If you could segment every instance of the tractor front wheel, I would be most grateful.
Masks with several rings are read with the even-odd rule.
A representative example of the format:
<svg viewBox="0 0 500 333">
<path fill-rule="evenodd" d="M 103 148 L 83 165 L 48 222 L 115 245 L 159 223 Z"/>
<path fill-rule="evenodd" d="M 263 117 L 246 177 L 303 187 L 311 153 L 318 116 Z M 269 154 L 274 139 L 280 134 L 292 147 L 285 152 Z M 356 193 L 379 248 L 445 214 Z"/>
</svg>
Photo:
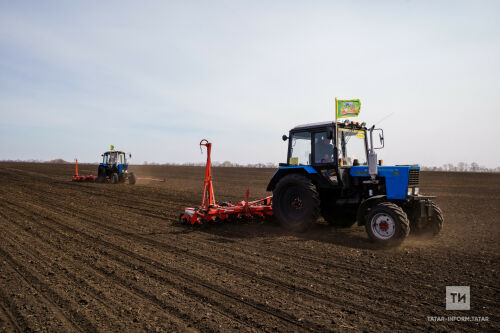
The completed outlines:
<svg viewBox="0 0 500 333">
<path fill-rule="evenodd" d="M 382 202 L 372 207 L 365 219 L 366 221 L 365 228 L 368 235 L 373 241 L 382 245 L 396 245 L 401 243 L 408 235 L 410 231 L 410 226 L 408 218 L 406 214 L 401 207 L 391 202 Z"/>
<path fill-rule="evenodd" d="M 302 232 L 307 230 L 319 217 L 320 209 L 320 199 L 316 187 L 309 179 L 304 176 L 296 174 L 291 174 L 283 177 L 278 183 L 273 191 L 273 195 L 272 206 L 274 215 L 283 227 L 289 230 Z"/>
<path fill-rule="evenodd" d="M 420 230 L 420 234 L 425 235 L 435 236 L 439 234 L 442 229 L 444 221 L 443 215 L 441 209 L 433 201 L 431 204 L 431 213 L 432 215 L 427 218 L 427 221 L 423 222 L 423 226 Z"/>
<path fill-rule="evenodd" d="M 128 176 L 128 180 L 130 185 L 134 185 L 136 182 L 136 178 L 134 173 L 130 173 Z"/>
<path fill-rule="evenodd" d="M 119 181 L 119 177 L 117 173 L 113 173 L 111 176 L 111 183 L 113 184 L 117 184 Z"/>
</svg>

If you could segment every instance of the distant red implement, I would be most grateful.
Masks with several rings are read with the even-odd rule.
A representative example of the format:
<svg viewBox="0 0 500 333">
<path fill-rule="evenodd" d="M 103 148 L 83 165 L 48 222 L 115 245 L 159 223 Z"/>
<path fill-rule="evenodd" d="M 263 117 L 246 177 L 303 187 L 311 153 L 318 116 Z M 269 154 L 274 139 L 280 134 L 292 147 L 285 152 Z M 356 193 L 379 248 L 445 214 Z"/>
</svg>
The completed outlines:
<svg viewBox="0 0 500 333">
<path fill-rule="evenodd" d="M 200 147 L 207 147 L 207 161 L 206 165 L 204 186 L 202 203 L 199 208 L 185 208 L 185 212 L 180 215 L 179 221 L 184 224 L 203 224 L 215 222 L 231 221 L 248 218 L 261 218 L 273 215 L 271 203 L 272 195 L 255 201 L 249 202 L 249 189 L 246 190 L 246 199 L 236 204 L 226 203 L 216 204 L 215 199 L 212 182 L 211 163 L 211 148 L 212 144 L 205 139 L 200 141 Z"/>
<path fill-rule="evenodd" d="M 93 176 L 92 174 L 85 176 L 80 176 L 78 173 L 78 163 L 76 158 L 75 160 L 75 173 L 72 179 L 73 182 L 95 182 L 97 178 L 97 176 Z"/>
</svg>

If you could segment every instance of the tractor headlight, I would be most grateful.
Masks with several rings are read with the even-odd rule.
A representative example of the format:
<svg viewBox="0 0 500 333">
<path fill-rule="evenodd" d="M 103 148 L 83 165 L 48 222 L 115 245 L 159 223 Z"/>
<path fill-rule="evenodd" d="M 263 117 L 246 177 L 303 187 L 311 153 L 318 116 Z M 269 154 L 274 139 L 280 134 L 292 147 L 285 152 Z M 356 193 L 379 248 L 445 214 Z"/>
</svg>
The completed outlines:
<svg viewBox="0 0 500 333">
<path fill-rule="evenodd" d="M 407 194 L 409 196 L 414 195 L 418 195 L 419 193 L 419 188 L 417 187 L 413 187 L 415 188 L 410 187 L 409 189 L 408 187 Z"/>
</svg>

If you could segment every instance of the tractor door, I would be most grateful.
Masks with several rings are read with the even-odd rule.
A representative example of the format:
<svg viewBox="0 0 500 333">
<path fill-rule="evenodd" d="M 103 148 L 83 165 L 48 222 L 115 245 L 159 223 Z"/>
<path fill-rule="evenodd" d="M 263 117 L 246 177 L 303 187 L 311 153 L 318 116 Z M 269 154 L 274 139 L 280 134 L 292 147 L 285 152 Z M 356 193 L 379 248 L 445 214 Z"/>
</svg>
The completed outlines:
<svg viewBox="0 0 500 333">
<path fill-rule="evenodd" d="M 329 186 L 338 186 L 340 181 L 338 174 L 338 165 L 336 161 L 335 141 L 332 128 L 324 128 L 313 131 L 312 135 L 313 137 L 313 153 L 314 167 L 328 182 Z"/>
<path fill-rule="evenodd" d="M 312 149 L 311 132 L 307 131 L 297 132 L 291 133 L 289 142 L 288 165 L 312 165 Z"/>
</svg>

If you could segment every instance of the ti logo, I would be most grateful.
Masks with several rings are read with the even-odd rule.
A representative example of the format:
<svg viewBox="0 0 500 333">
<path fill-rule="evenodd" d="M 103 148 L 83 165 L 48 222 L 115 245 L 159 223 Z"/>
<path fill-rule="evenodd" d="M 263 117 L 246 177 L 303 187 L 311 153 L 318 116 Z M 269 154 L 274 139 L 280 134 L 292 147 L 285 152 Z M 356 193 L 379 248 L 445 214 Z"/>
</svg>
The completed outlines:
<svg viewBox="0 0 500 333">
<path fill-rule="evenodd" d="M 446 310 L 470 310 L 470 286 L 446 286 Z"/>
</svg>

